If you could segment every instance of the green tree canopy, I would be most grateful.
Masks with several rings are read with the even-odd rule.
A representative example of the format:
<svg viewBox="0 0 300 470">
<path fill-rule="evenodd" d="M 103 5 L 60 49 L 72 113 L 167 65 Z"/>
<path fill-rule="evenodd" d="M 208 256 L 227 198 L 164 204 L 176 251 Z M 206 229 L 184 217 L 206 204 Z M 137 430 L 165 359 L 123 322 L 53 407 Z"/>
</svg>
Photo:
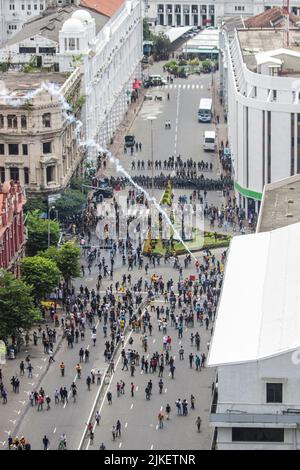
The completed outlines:
<svg viewBox="0 0 300 470">
<path fill-rule="evenodd" d="M 82 206 L 86 201 L 86 197 L 81 191 L 73 189 L 66 189 L 62 197 L 55 202 L 55 207 L 59 212 L 59 216 L 64 217 L 68 217 L 74 214 L 78 213 L 82 211 Z"/>
<path fill-rule="evenodd" d="M 146 18 L 144 18 L 143 21 L 143 39 L 144 41 L 148 41 L 152 40 L 152 35 L 150 29 L 149 24 Z"/>
<path fill-rule="evenodd" d="M 61 274 L 59 270 L 55 261 L 39 256 L 32 257 L 27 257 L 21 260 L 21 272 L 22 280 L 33 287 L 33 294 L 36 299 L 40 300 L 44 298 L 53 291 L 59 282 Z"/>
<path fill-rule="evenodd" d="M 28 238 L 26 248 L 28 256 L 33 256 L 37 254 L 40 250 L 46 250 L 48 246 L 48 219 L 44 219 L 40 217 L 41 213 L 38 211 L 34 211 L 28 215 L 26 223 L 28 234 Z M 59 240 L 60 232 L 60 227 L 58 222 L 50 220 L 50 245 L 56 246 Z"/>
<path fill-rule="evenodd" d="M 23 330 L 28 331 L 34 323 L 41 320 L 41 312 L 35 307 L 32 295 L 32 287 L 28 285 L 21 280 L 16 279 L 11 273 L 1 270 L 0 273 L 0 338 L 6 339 L 10 336 L 14 335 L 18 336 Z"/>
<path fill-rule="evenodd" d="M 67 242 L 58 249 L 51 247 L 44 252 L 39 255 L 43 256 L 53 260 L 57 265 L 66 283 L 69 284 L 71 279 L 80 276 L 80 249 L 72 242 Z"/>
<path fill-rule="evenodd" d="M 171 44 L 170 40 L 166 35 L 165 33 L 161 32 L 158 35 L 154 36 L 153 53 L 154 59 L 157 60 L 167 60 L 169 57 L 170 50 Z"/>
<path fill-rule="evenodd" d="M 32 212 L 36 210 L 40 211 L 41 212 L 46 212 L 47 210 L 47 203 L 40 197 L 29 197 L 28 199 L 27 197 L 26 203 L 24 207 L 24 211 L 27 212 Z"/>
</svg>

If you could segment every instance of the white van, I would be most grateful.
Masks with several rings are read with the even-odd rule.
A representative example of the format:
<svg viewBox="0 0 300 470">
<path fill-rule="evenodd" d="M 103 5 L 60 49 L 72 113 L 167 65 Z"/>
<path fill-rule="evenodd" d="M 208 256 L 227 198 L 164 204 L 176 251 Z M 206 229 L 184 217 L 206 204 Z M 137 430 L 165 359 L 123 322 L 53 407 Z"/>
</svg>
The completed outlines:
<svg viewBox="0 0 300 470">
<path fill-rule="evenodd" d="M 152 85 L 157 85 L 162 86 L 160 85 L 165 85 L 167 84 L 167 80 L 162 77 L 160 76 L 162 75 L 151 75 L 150 74 L 149 79 Z"/>
<path fill-rule="evenodd" d="M 216 149 L 216 133 L 213 131 L 205 131 L 204 134 L 204 140 L 203 147 L 205 151 L 215 151 Z"/>
</svg>

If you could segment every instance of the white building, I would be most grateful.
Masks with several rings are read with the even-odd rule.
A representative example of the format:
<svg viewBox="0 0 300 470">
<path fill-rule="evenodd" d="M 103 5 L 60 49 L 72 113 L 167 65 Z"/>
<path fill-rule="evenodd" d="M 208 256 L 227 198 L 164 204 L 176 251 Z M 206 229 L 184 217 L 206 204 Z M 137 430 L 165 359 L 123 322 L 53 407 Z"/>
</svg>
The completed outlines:
<svg viewBox="0 0 300 470">
<path fill-rule="evenodd" d="M 22 29 L 23 25 L 29 20 L 44 14 L 48 8 L 70 4 L 78 4 L 80 0 L 0 0 L 0 47 L 4 45 L 9 40 Z"/>
<path fill-rule="evenodd" d="M 209 367 L 217 367 L 217 378 L 210 418 L 211 423 L 215 428 L 213 448 L 220 450 L 258 449 L 285 450 L 300 449 L 300 323 L 299 319 L 300 259 L 300 222 L 279 229 L 234 238 L 231 243 L 208 361 Z"/>
<path fill-rule="evenodd" d="M 282 0 L 213 0 L 206 2 L 197 0 L 193 1 L 189 0 L 143 0 L 145 5 L 144 7 L 145 13 L 151 23 L 167 26 L 199 26 L 203 27 L 216 25 L 222 18 L 242 15 L 246 17 L 256 15 L 271 7 L 275 6 L 282 7 Z M 293 13 L 300 14 L 300 7 L 299 2 L 295 0 L 290 0 L 290 9 Z"/>
<path fill-rule="evenodd" d="M 59 35 L 59 71 L 69 71 L 73 69 L 74 65 L 71 60 L 73 56 L 80 56 L 82 64 L 81 68 L 83 76 L 83 93 L 86 97 L 84 125 L 84 130 L 87 140 L 96 139 L 97 143 L 104 145 L 113 135 L 124 116 L 129 104 L 135 78 L 140 78 L 141 72 L 140 63 L 142 56 L 142 35 L 141 4 L 139 0 L 125 1 L 99 33 L 95 33 L 95 21 L 86 10 L 76 11 L 63 25 Z"/>
<path fill-rule="evenodd" d="M 224 32 L 220 47 L 223 57 L 220 65 L 221 81 L 223 89 L 225 105 L 228 109 L 228 122 L 229 142 L 233 158 L 235 188 L 239 202 L 247 211 L 259 210 L 264 185 L 300 172 L 300 104 L 299 100 L 300 82 L 298 77 L 300 72 L 300 28 L 289 28 L 289 44 L 285 29 L 248 29 L 238 30 L 233 34 Z"/>
<path fill-rule="evenodd" d="M 6 63 L 17 66 L 27 64 L 34 60 L 38 67 L 52 67 L 57 71 L 59 67 L 59 59 L 57 54 L 59 53 L 59 33 L 65 21 L 70 18 L 72 14 L 79 10 L 88 12 L 89 16 L 95 20 L 95 33 L 97 35 L 110 18 L 105 15 L 85 8 L 80 8 L 75 5 L 64 5 L 64 6 L 53 8 L 48 8 L 43 15 L 28 21 L 24 24 L 22 29 L 10 39 L 0 50 L 0 62 Z"/>
</svg>

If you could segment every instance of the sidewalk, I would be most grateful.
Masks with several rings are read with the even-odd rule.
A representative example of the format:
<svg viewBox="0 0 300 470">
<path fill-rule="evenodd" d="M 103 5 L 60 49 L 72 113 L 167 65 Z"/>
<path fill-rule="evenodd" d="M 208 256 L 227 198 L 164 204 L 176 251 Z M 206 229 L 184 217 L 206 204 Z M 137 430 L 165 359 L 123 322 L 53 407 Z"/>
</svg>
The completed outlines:
<svg viewBox="0 0 300 470">
<path fill-rule="evenodd" d="M 32 339 L 29 343 L 28 347 L 22 346 L 21 350 L 13 360 L 7 359 L 6 364 L 1 366 L 3 378 L 4 387 L 8 395 L 7 400 L 7 404 L 3 404 L 1 399 L 0 406 L 1 419 L 0 422 L 0 434 L 2 438 L 5 434 L 7 438 L 10 433 L 14 436 L 14 430 L 21 420 L 24 413 L 29 405 L 29 395 L 32 390 L 39 388 L 49 368 L 48 359 L 49 361 L 49 354 L 45 353 L 42 341 L 42 331 L 45 331 L 47 324 L 52 330 L 54 326 L 49 315 L 47 315 L 44 321 L 40 324 L 42 328 L 41 334 L 38 331 L 38 325 L 30 331 L 30 339 L 34 330 L 38 333 L 38 341 L 37 346 L 34 346 Z M 25 359 L 29 354 L 30 360 L 33 370 L 33 377 L 28 379 L 28 373 L 26 369 L 24 376 L 20 376 L 20 370 L 19 366 L 22 359 L 25 363 Z M 60 327 L 56 328 L 57 333 L 53 351 L 55 356 L 61 345 L 63 338 L 63 333 Z M 10 381 L 13 375 L 20 380 L 20 386 L 19 393 L 13 393 Z M 0 448 L 7 446 L 6 440 L 0 440 Z"/>
</svg>

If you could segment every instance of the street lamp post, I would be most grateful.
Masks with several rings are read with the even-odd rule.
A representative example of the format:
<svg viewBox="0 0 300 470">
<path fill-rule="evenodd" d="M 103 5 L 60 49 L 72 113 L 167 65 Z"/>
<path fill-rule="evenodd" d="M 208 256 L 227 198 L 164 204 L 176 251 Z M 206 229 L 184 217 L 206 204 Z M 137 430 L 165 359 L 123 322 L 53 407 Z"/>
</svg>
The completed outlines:
<svg viewBox="0 0 300 470">
<path fill-rule="evenodd" d="M 51 206 L 50 208 L 49 206 L 48 213 L 48 247 L 50 247 L 50 218 L 51 210 L 56 208 L 54 207 L 56 206 Z"/>
</svg>

